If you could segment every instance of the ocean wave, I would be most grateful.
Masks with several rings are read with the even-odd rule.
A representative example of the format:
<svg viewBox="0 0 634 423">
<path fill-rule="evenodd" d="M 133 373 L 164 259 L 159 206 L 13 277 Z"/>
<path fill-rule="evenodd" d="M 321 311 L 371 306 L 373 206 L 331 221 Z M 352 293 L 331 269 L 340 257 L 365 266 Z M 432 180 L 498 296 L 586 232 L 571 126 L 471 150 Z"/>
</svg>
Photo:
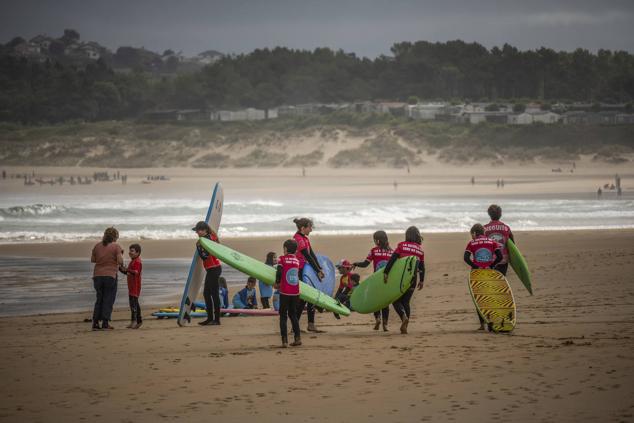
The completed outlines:
<svg viewBox="0 0 634 423">
<path fill-rule="evenodd" d="M 66 207 L 53 204 L 31 204 L 33 205 L 15 206 L 4 208 L 0 208 L 0 216 L 8 218 L 14 218 L 38 216 L 42 216 L 56 214 L 63 214 L 67 209 Z"/>
</svg>

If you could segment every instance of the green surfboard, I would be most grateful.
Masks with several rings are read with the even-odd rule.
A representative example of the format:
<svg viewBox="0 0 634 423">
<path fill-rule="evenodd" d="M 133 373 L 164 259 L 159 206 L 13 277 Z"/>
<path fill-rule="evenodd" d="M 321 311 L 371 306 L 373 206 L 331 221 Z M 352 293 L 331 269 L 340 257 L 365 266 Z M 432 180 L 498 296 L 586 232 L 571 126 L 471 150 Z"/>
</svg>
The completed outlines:
<svg viewBox="0 0 634 423">
<path fill-rule="evenodd" d="M 209 240 L 205 238 L 200 238 L 199 241 L 204 249 L 228 265 L 269 285 L 274 285 L 276 276 L 276 270 L 260 261 L 236 251 L 228 247 Z M 301 281 L 300 282 L 300 298 L 303 300 L 335 313 L 346 316 L 350 315 L 350 310 L 338 301 Z"/>
<path fill-rule="evenodd" d="M 381 268 L 359 284 L 354 290 L 350 299 L 350 305 L 353 310 L 361 314 L 371 313 L 382 309 L 401 297 L 404 292 L 410 287 L 412 280 L 417 268 L 417 259 L 412 256 L 398 259 L 391 269 L 389 274 L 387 283 L 384 282 L 384 269 Z"/>
<path fill-rule="evenodd" d="M 511 266 L 525 287 L 531 295 L 533 295 L 530 272 L 527 265 L 526 261 L 517 247 L 511 239 L 508 239 L 507 243 L 507 247 L 509 252 L 509 261 Z"/>
</svg>

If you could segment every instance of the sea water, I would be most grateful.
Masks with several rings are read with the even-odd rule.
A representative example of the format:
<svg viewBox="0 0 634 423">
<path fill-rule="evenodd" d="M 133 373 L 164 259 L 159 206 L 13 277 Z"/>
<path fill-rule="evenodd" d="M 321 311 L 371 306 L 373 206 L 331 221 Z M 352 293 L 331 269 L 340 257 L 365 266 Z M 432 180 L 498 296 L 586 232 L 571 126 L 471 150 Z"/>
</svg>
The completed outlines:
<svg viewBox="0 0 634 423">
<path fill-rule="evenodd" d="M 424 232 L 466 232 L 476 222 L 487 223 L 486 210 L 491 200 L 482 198 L 422 198 L 394 194 L 387 198 L 372 198 L 353 196 L 343 198 L 313 197 L 296 201 L 286 198 L 272 198 L 226 199 L 220 233 L 221 237 L 291 236 L 295 230 L 292 219 L 299 216 L 309 216 L 315 221 L 315 234 L 370 234 L 379 229 L 401 234 L 409 225 L 417 225 Z M 19 196 L 1 196 L 0 201 L 0 243 L 33 242 L 62 242 L 100 239 L 106 226 L 115 225 L 124 239 L 194 239 L 190 228 L 206 213 L 209 201 L 191 197 L 167 198 L 152 195 L 142 199 L 123 195 L 39 196 L 24 194 Z M 88 259 L 34 258 L 0 257 L 0 316 L 9 315 L 75 311 L 86 311 L 89 318 L 95 294 L 91 282 L 92 266 Z M 583 197 L 568 199 L 549 197 L 511 198 L 506 196 L 500 203 L 504 211 L 503 219 L 515 230 L 554 230 L 634 228 L 634 201 L 630 196 L 624 199 Z M 177 306 L 192 259 L 144 259 L 143 287 L 141 305 L 173 302 Z M 246 276 L 224 265 L 223 274 L 231 284 L 244 284 Z M 123 276 L 119 284 L 117 307 L 127 305 L 127 288 Z M 143 309 L 146 316 L 153 310 Z"/>
<path fill-rule="evenodd" d="M 225 203 L 220 236 L 247 237 L 291 235 L 295 230 L 292 219 L 299 216 L 310 216 L 315 224 L 316 234 L 370 234 L 379 229 L 391 232 L 401 232 L 410 225 L 416 225 L 424 232 L 466 232 L 475 222 L 487 223 L 486 210 L 491 200 L 478 198 L 418 198 L 393 196 L 389 199 L 356 197 L 346 198 L 320 198 L 304 199 L 299 202 L 286 199 L 251 199 L 242 201 L 230 200 Z M 100 239 L 105 227 L 113 225 L 118 229 L 122 237 L 128 239 L 192 239 L 191 226 L 206 213 L 209 201 L 192 198 L 167 198 L 153 197 L 142 199 L 123 196 L 77 196 L 35 197 L 4 197 L 0 199 L 0 243 L 25 242 L 58 242 Z M 503 202 L 504 219 L 515 231 L 530 230 L 608 229 L 634 227 L 634 199 L 603 199 L 505 198 Z"/>
</svg>

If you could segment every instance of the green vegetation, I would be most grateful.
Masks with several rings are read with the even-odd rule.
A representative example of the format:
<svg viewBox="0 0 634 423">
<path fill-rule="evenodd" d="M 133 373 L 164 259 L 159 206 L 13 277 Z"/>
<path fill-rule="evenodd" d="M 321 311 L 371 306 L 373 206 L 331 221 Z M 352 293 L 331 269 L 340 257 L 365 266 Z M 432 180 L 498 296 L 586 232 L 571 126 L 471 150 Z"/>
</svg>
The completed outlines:
<svg viewBox="0 0 634 423">
<path fill-rule="evenodd" d="M 634 101 L 634 55 L 623 51 L 600 50 L 595 54 L 581 48 L 571 52 L 559 52 L 546 48 L 522 51 L 507 44 L 489 50 L 477 43 L 467 43 L 458 40 L 439 44 L 424 41 L 396 43 L 392 48 L 393 57 L 361 58 L 352 53 L 321 48 L 310 51 L 284 48 L 258 49 L 248 54 L 225 56 L 214 64 L 190 73 L 167 76 L 143 70 L 162 64 L 159 54 L 121 46 L 112 61 L 106 57 L 82 66 L 52 57 L 42 63 L 17 56 L 13 53 L 14 41 L 0 46 L 0 121 L 34 124 L 65 122 L 73 120 L 90 121 L 137 118 L 146 110 L 180 108 L 229 108 L 246 107 L 269 108 L 281 105 L 314 102 L 344 102 L 383 99 L 390 99 L 413 102 L 417 99 L 455 100 L 537 99 L 550 103 L 557 101 L 630 102 Z M 115 72 L 111 66 L 127 66 L 129 73 Z"/>
<path fill-rule="evenodd" d="M 506 162 L 561 161 L 575 160 L 581 155 L 592 155 L 596 161 L 617 164 L 628 160 L 634 152 L 634 125 L 595 126 L 557 125 L 496 125 L 492 124 L 462 125 L 439 122 L 412 121 L 402 118 L 361 115 L 347 121 L 348 114 L 335 114 L 328 115 L 255 122 L 213 123 L 197 123 L 177 122 L 153 125 L 130 121 L 86 123 L 69 123 L 47 126 L 25 126 L 13 124 L 0 124 L 0 165 L 108 166 L 112 167 L 185 166 L 219 168 L 226 167 L 297 166 L 378 166 L 399 167 L 420 165 L 428 154 L 448 163 L 463 164 L 480 162 L 498 164 Z M 342 146 L 339 152 L 325 162 L 323 151 L 316 147 L 312 151 L 298 150 L 293 147 L 298 140 L 316 138 L 316 145 L 332 143 Z M 342 144 L 347 136 L 365 140 L 359 148 L 350 148 Z"/>
</svg>

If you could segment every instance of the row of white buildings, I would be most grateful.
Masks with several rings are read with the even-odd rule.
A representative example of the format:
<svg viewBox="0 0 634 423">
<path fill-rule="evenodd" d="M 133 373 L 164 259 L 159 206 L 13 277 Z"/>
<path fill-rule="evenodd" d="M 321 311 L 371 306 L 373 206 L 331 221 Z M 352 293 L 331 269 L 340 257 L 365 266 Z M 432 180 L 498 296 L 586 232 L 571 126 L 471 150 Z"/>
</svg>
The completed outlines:
<svg viewBox="0 0 634 423">
<path fill-rule="evenodd" d="M 611 111 L 596 112 L 574 111 L 559 113 L 541 110 L 535 107 L 528 107 L 523 112 L 513 112 L 513 106 L 500 105 L 495 111 L 487 111 L 488 104 L 473 104 L 453 105 L 445 103 L 422 103 L 414 105 L 396 102 L 362 102 L 344 104 L 336 103 L 328 104 L 314 103 L 279 107 L 266 110 L 252 108 L 208 111 L 196 109 L 192 110 L 165 110 L 146 112 L 143 117 L 149 120 L 163 121 L 167 120 L 188 121 L 252 121 L 291 116 L 321 115 L 336 112 L 375 114 L 390 114 L 409 118 L 414 120 L 439 121 L 470 124 L 491 123 L 515 125 L 546 124 L 634 124 L 634 114 Z"/>
</svg>

